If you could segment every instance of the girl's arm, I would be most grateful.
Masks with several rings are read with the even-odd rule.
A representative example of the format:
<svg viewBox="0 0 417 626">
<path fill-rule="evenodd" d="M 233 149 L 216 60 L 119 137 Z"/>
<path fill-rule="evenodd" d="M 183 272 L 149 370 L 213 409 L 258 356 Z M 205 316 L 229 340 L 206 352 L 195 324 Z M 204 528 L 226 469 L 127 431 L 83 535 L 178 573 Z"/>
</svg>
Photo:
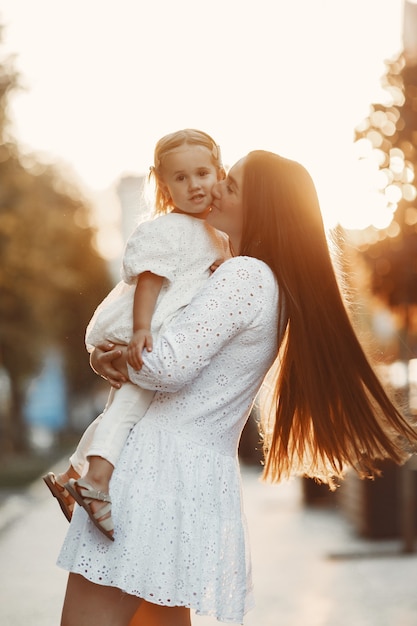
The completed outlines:
<svg viewBox="0 0 417 626">
<path fill-rule="evenodd" d="M 163 277 L 148 271 L 139 274 L 134 294 L 133 315 L 133 334 L 127 349 L 127 359 L 129 364 L 136 369 L 140 369 L 143 362 L 142 353 L 145 348 L 150 353 L 153 347 L 153 343 L 151 331 L 151 324 L 156 302 L 162 286 Z"/>
</svg>

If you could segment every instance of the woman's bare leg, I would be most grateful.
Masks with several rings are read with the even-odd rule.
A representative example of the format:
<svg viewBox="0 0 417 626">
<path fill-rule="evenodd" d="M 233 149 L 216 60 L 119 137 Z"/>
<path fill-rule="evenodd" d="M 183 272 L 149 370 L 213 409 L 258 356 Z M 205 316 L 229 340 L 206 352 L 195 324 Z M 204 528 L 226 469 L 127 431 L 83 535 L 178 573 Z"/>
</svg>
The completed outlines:
<svg viewBox="0 0 417 626">
<path fill-rule="evenodd" d="M 61 626 L 91 626 L 95 625 L 106 626 L 128 626 L 139 606 L 142 601 L 140 598 L 124 593 L 119 588 L 97 585 L 87 580 L 80 575 L 70 573 L 62 613 Z"/>
<path fill-rule="evenodd" d="M 191 626 L 190 610 L 185 607 L 174 607 L 160 606 L 143 601 L 128 626 Z"/>
</svg>

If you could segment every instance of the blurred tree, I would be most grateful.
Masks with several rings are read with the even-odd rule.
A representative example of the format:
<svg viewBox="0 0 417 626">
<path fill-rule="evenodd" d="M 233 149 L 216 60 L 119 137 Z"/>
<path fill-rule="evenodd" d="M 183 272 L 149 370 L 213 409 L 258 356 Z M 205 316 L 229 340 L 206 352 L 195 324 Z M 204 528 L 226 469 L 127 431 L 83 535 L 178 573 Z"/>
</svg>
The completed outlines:
<svg viewBox="0 0 417 626">
<path fill-rule="evenodd" d="M 95 379 L 89 367 L 84 344 L 85 327 L 95 307 L 112 286 L 105 262 L 98 254 L 94 246 L 95 231 L 90 224 L 90 207 L 75 188 L 71 188 L 53 167 L 42 165 L 35 158 L 21 157 L 18 146 L 11 137 L 7 112 L 8 94 L 18 85 L 18 79 L 9 62 L 0 64 L 0 364 L 9 374 L 12 393 L 10 415 L 0 415 L 0 444 L 4 451 L 21 451 L 27 448 L 26 424 L 22 415 L 27 381 L 38 372 L 48 348 L 57 346 L 65 356 L 68 387 L 71 394 L 84 393 Z"/>
<path fill-rule="evenodd" d="M 382 210 L 388 209 L 392 217 L 390 224 L 382 230 L 371 228 L 362 235 L 363 244 L 362 249 L 363 258 L 370 268 L 371 282 L 374 294 L 390 309 L 398 331 L 397 355 L 406 365 L 417 353 L 417 193 L 415 177 L 417 165 L 417 6 L 414 0 L 403 0 L 403 52 L 386 63 L 387 71 L 381 82 L 385 94 L 384 103 L 371 106 L 370 114 L 356 130 L 356 147 L 371 167 L 366 172 L 377 172 L 378 204 Z M 399 490 L 400 522 L 404 543 L 404 552 L 413 552 L 416 524 L 414 466 L 408 463 L 401 470 L 400 482 L 395 476 L 394 490 Z M 360 500 L 366 506 L 366 517 L 374 516 L 376 520 L 388 517 L 392 510 L 384 510 L 384 504 L 392 501 L 392 477 L 390 467 L 385 467 L 383 480 L 376 492 L 361 493 Z M 410 406 L 410 368 L 406 366 L 404 380 L 396 391 L 397 398 L 404 411 L 410 413 L 415 409 Z M 395 527 L 399 521 L 394 515 L 392 523 Z"/>
<path fill-rule="evenodd" d="M 356 129 L 356 140 L 367 144 L 369 148 L 367 158 L 373 159 L 378 165 L 380 177 L 380 192 L 384 197 L 385 205 L 393 211 L 393 218 L 388 228 L 380 231 L 369 229 L 367 242 L 362 245 L 362 253 L 371 269 L 371 279 L 373 291 L 391 308 L 396 310 L 402 320 L 403 339 L 402 346 L 405 351 L 409 345 L 409 337 L 412 306 L 417 304 L 417 216 L 415 176 L 417 165 L 417 63 L 407 60 L 406 55 L 402 54 L 387 63 L 387 71 L 383 79 L 383 87 L 390 100 L 388 104 L 375 104 L 371 106 L 370 116 Z"/>
</svg>

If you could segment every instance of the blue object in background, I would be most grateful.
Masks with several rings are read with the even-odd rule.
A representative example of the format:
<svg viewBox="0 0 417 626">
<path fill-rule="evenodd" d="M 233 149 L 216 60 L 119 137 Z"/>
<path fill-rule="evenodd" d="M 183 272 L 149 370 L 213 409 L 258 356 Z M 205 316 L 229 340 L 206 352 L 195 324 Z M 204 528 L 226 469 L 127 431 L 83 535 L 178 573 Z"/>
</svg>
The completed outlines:
<svg viewBox="0 0 417 626">
<path fill-rule="evenodd" d="M 41 373 L 30 382 L 26 397 L 26 402 L 24 411 L 26 422 L 33 427 L 40 427 L 55 432 L 60 430 L 67 424 L 67 392 L 62 359 L 59 353 L 54 351 L 47 354 Z"/>
</svg>

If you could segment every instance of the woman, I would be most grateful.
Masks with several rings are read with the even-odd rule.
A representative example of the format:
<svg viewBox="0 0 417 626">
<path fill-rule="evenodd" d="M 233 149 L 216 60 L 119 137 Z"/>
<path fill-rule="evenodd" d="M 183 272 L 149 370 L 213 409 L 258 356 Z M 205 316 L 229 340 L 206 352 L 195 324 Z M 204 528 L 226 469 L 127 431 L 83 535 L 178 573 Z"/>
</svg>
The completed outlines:
<svg viewBox="0 0 417 626">
<path fill-rule="evenodd" d="M 62 626 L 85 626 L 94 622 L 107 626 L 126 626 L 143 598 L 155 606 L 154 617 L 147 617 L 146 624 L 190 626 L 189 607 L 222 621 L 242 623 L 244 614 L 252 605 L 250 563 L 241 508 L 239 471 L 236 453 L 239 437 L 255 397 L 268 370 L 279 356 L 268 377 L 270 413 L 274 419 L 265 425 L 266 475 L 276 481 L 296 470 L 329 482 L 351 464 L 362 475 L 374 473 L 377 458 L 391 458 L 399 463 L 407 457 L 402 447 L 403 438 L 415 446 L 417 435 L 391 404 L 367 361 L 355 335 L 342 301 L 328 251 L 316 193 L 311 178 L 301 165 L 268 152 L 256 151 L 239 161 L 215 188 L 210 224 L 227 233 L 237 257 L 225 262 L 144 358 L 144 365 L 138 373 L 126 367 L 123 350 L 106 346 L 92 354 L 92 367 L 117 387 L 129 376 L 131 381 L 158 392 L 148 412 L 130 434 L 111 485 L 116 530 L 114 545 L 101 538 L 81 510 L 76 512 L 60 557 L 60 564 L 71 572 L 63 612 Z"/>
</svg>

